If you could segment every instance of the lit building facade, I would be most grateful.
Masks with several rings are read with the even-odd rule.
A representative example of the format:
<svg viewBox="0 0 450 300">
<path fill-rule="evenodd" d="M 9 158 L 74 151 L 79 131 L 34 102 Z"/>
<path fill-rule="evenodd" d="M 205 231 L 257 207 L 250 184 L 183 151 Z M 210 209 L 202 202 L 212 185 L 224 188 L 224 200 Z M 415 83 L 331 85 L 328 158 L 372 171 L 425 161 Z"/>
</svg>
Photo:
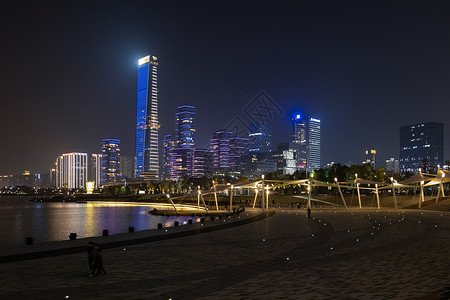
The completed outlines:
<svg viewBox="0 0 450 300">
<path fill-rule="evenodd" d="M 263 124 L 256 122 L 249 124 L 249 150 L 250 154 L 271 152 L 272 142 L 272 130 L 271 125 L 267 123 Z"/>
<path fill-rule="evenodd" d="M 411 172 L 414 173 L 418 173 L 422 167 L 425 159 L 435 168 L 438 166 L 442 167 L 444 162 L 443 155 L 444 150 L 443 141 L 443 123 L 432 122 L 418 124 L 405 126 L 400 127 L 400 157 L 399 161 L 401 173 Z"/>
<path fill-rule="evenodd" d="M 134 172 L 135 161 L 134 157 L 120 155 L 120 175 L 125 179 L 130 179 L 134 178 Z"/>
<path fill-rule="evenodd" d="M 136 177 L 143 177 L 147 180 L 153 180 L 155 181 L 159 179 L 159 132 L 160 126 L 158 116 L 158 60 L 156 56 L 146 56 L 138 60 L 138 80 L 137 103 L 137 116 L 136 139 Z"/>
<path fill-rule="evenodd" d="M 87 179 L 87 153 L 67 153 L 61 155 L 57 160 L 55 164 L 56 174 L 56 178 L 57 188 L 61 188 L 76 189 L 85 188 Z"/>
<path fill-rule="evenodd" d="M 400 173 L 400 167 L 399 160 L 393 159 L 395 158 L 391 158 L 387 160 L 386 161 L 386 171 L 390 172 L 391 173 Z"/>
<path fill-rule="evenodd" d="M 90 181 L 94 182 L 94 187 L 96 188 L 100 188 L 101 186 L 101 154 L 91 154 L 90 159 L 88 163 L 88 181 Z"/>
<path fill-rule="evenodd" d="M 194 149 L 190 148 L 175 148 L 171 150 L 171 159 L 172 163 L 171 170 L 170 175 L 171 173 L 171 179 L 175 179 L 179 178 L 190 177 L 192 176 L 193 156 Z"/>
<path fill-rule="evenodd" d="M 369 164 L 373 167 L 375 167 L 376 159 L 376 150 L 372 150 L 374 149 L 370 150 L 366 150 L 365 153 L 365 161 L 363 161 L 363 164 Z"/>
<path fill-rule="evenodd" d="M 293 149 L 296 150 L 297 168 L 300 169 L 306 169 L 309 171 L 316 169 L 320 169 L 321 165 L 321 122 L 320 120 L 309 116 L 305 117 L 300 114 L 296 114 L 293 119 Z"/>
<path fill-rule="evenodd" d="M 214 133 L 213 137 L 210 141 L 210 148 L 213 154 L 213 169 L 215 174 L 227 175 L 230 170 L 230 138 L 232 133 L 226 130 L 219 130 Z"/>
<path fill-rule="evenodd" d="M 102 151 L 101 162 L 101 185 L 118 182 L 120 181 L 120 140 L 116 139 L 103 139 L 102 142 L 101 153 Z"/>
<path fill-rule="evenodd" d="M 249 160 L 249 138 L 233 136 L 229 138 L 229 158 L 230 170 L 234 175 L 239 176 L 246 167 Z"/>
<path fill-rule="evenodd" d="M 173 136 L 171 135 L 165 135 L 163 139 L 163 155 L 162 170 L 162 174 L 163 180 L 170 180 L 172 177 L 173 168 L 172 151 L 175 147 L 175 141 Z"/>
<path fill-rule="evenodd" d="M 177 111 L 175 117 L 176 122 L 175 127 L 175 136 L 177 147 L 182 148 L 195 148 L 196 119 L 196 107 L 189 105 L 182 105 L 177 107 Z"/>
<path fill-rule="evenodd" d="M 213 173 L 213 152 L 209 150 L 203 149 L 194 149 L 193 153 L 192 168 L 192 177 L 195 178 L 200 178 L 211 177 Z"/>
</svg>

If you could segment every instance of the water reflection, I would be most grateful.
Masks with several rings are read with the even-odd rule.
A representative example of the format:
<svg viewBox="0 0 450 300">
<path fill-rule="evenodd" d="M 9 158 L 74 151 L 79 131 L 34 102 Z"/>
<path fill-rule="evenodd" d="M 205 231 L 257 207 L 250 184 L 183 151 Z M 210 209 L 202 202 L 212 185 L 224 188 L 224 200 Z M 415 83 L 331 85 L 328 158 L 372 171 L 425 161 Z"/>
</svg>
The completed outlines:
<svg viewBox="0 0 450 300">
<path fill-rule="evenodd" d="M 162 223 L 164 227 L 172 227 L 177 220 L 180 224 L 187 224 L 189 218 L 196 222 L 200 220 L 190 217 L 168 217 L 151 215 L 147 212 L 152 209 L 149 205 L 141 204 L 96 202 L 90 203 L 32 202 L 25 199 L 10 199 L 0 198 L 0 226 L 6 230 L 0 230 L 0 247 L 6 247 L 16 245 L 24 245 L 26 236 L 31 236 L 36 243 L 59 240 L 67 240 L 72 232 L 77 233 L 78 238 L 97 236 L 102 235 L 103 230 L 107 229 L 112 234 L 128 232 L 128 227 L 134 227 L 138 231 L 157 228 L 158 223 Z"/>
</svg>

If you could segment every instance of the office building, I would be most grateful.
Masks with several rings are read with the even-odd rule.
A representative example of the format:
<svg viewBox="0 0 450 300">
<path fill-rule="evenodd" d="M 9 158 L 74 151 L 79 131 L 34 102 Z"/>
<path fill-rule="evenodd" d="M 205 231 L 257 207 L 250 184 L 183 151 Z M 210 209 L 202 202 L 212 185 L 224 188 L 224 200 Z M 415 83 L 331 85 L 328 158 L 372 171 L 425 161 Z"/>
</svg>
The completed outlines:
<svg viewBox="0 0 450 300">
<path fill-rule="evenodd" d="M 246 168 L 246 166 L 249 161 L 249 139 L 245 137 L 230 136 L 229 141 L 229 157 L 230 171 L 233 175 L 237 176 L 241 175 L 242 171 Z"/>
<path fill-rule="evenodd" d="M 78 189 L 86 187 L 87 173 L 87 153 L 68 153 L 60 155 L 57 160 L 55 164 L 56 174 L 56 178 L 57 188 Z"/>
<path fill-rule="evenodd" d="M 195 148 L 196 119 L 196 110 L 194 106 L 188 105 L 182 105 L 177 107 L 177 111 L 175 117 L 176 122 L 175 125 L 175 136 L 176 144 L 178 148 Z"/>
<path fill-rule="evenodd" d="M 175 148 L 171 150 L 171 159 L 172 163 L 170 175 L 172 179 L 183 178 L 192 176 L 193 156 L 194 149 L 190 148 Z"/>
<path fill-rule="evenodd" d="M 296 150 L 297 169 L 303 170 L 306 169 L 310 172 L 315 169 L 321 169 L 321 120 L 308 116 L 307 117 L 300 114 L 296 114 L 293 119 L 293 149 Z"/>
<path fill-rule="evenodd" d="M 195 178 L 207 178 L 212 176 L 213 172 L 213 153 L 211 150 L 201 149 L 194 149 L 193 153 L 192 168 L 192 177 Z"/>
<path fill-rule="evenodd" d="M 165 135 L 163 139 L 163 152 L 162 173 L 162 179 L 165 180 L 170 180 L 172 177 L 173 167 L 172 150 L 175 148 L 176 144 L 173 136 L 171 135 Z"/>
<path fill-rule="evenodd" d="M 272 156 L 276 163 L 276 168 L 278 173 L 284 175 L 292 175 L 297 169 L 296 149 L 289 148 L 289 143 L 278 143 L 277 146 L 277 150 Z"/>
<path fill-rule="evenodd" d="M 399 160 L 393 159 L 395 158 L 391 158 L 387 160 L 386 161 L 386 171 L 390 172 L 391 173 L 400 173 L 400 167 Z"/>
<path fill-rule="evenodd" d="M 134 171 L 135 162 L 135 158 L 131 156 L 125 156 L 121 155 L 120 158 L 120 174 L 123 179 L 128 180 L 134 178 L 135 170 Z"/>
<path fill-rule="evenodd" d="M 437 170 L 437 166 L 442 167 L 444 162 L 443 155 L 444 150 L 443 141 L 443 123 L 430 122 L 404 126 L 400 127 L 400 157 L 399 161 L 400 165 L 400 172 L 404 173 L 408 172 L 417 173 L 421 170 L 423 171 L 430 172 L 433 170 Z M 426 170 L 422 169 L 426 166 Z"/>
<path fill-rule="evenodd" d="M 364 159 L 363 164 L 369 164 L 374 168 L 375 168 L 376 158 L 376 150 L 366 150 L 365 153 L 365 161 Z"/>
<path fill-rule="evenodd" d="M 220 175 L 227 175 L 230 170 L 230 138 L 232 133 L 226 130 L 219 130 L 214 133 L 213 137 L 210 141 L 210 148 L 213 154 L 213 169 L 215 174 Z"/>
<path fill-rule="evenodd" d="M 96 188 L 100 188 L 101 186 L 101 158 L 102 154 L 91 154 L 88 165 L 88 181 L 94 182 L 94 187 Z"/>
<path fill-rule="evenodd" d="M 266 153 L 271 152 L 272 142 L 272 130 L 271 125 L 267 123 L 263 124 L 256 122 L 249 124 L 249 150 L 250 154 Z"/>
<path fill-rule="evenodd" d="M 116 139 L 103 139 L 101 149 L 102 154 L 101 159 L 101 184 L 103 185 L 118 182 L 120 181 L 120 140 Z"/>
<path fill-rule="evenodd" d="M 160 126 L 158 118 L 158 60 L 156 56 L 146 56 L 138 60 L 138 80 L 137 103 L 136 149 L 136 177 L 142 177 L 146 180 L 155 181 L 159 179 L 159 132 Z"/>
</svg>

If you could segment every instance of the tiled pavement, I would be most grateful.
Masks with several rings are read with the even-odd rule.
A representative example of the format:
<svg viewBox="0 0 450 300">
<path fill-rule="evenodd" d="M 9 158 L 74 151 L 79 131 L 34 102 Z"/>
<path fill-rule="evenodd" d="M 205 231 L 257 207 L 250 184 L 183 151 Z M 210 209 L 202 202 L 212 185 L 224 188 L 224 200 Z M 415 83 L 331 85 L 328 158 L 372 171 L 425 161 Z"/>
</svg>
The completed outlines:
<svg viewBox="0 0 450 300">
<path fill-rule="evenodd" d="M 221 299 L 411 299 L 427 296 L 423 299 L 441 299 L 438 294 L 450 285 L 450 212 L 441 212 L 410 210 L 406 211 L 346 210 L 313 210 L 311 218 L 306 218 L 304 210 L 289 210 L 277 209 L 275 215 L 260 221 L 209 232 L 133 245 L 106 249 L 103 253 L 108 276 L 92 278 L 88 277 L 86 253 L 79 253 L 0 264 L 0 299 Z M 216 220 L 204 226 L 220 223 Z"/>
</svg>

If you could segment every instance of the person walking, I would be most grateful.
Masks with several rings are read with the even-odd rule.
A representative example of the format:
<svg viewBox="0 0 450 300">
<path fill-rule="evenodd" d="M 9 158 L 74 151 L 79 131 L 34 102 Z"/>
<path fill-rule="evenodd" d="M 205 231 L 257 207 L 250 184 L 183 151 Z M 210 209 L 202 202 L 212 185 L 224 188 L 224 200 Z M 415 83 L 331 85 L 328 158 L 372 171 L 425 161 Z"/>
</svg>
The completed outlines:
<svg viewBox="0 0 450 300">
<path fill-rule="evenodd" d="M 101 273 L 104 277 L 106 274 L 106 272 L 103 266 L 103 260 L 102 249 L 99 247 L 98 246 L 94 264 L 94 266 L 92 271 L 91 276 L 99 275 Z"/>
<path fill-rule="evenodd" d="M 87 252 L 88 256 L 89 272 L 90 273 L 92 273 L 94 260 L 94 250 L 95 246 L 93 242 L 92 241 L 88 243 Z"/>
</svg>

